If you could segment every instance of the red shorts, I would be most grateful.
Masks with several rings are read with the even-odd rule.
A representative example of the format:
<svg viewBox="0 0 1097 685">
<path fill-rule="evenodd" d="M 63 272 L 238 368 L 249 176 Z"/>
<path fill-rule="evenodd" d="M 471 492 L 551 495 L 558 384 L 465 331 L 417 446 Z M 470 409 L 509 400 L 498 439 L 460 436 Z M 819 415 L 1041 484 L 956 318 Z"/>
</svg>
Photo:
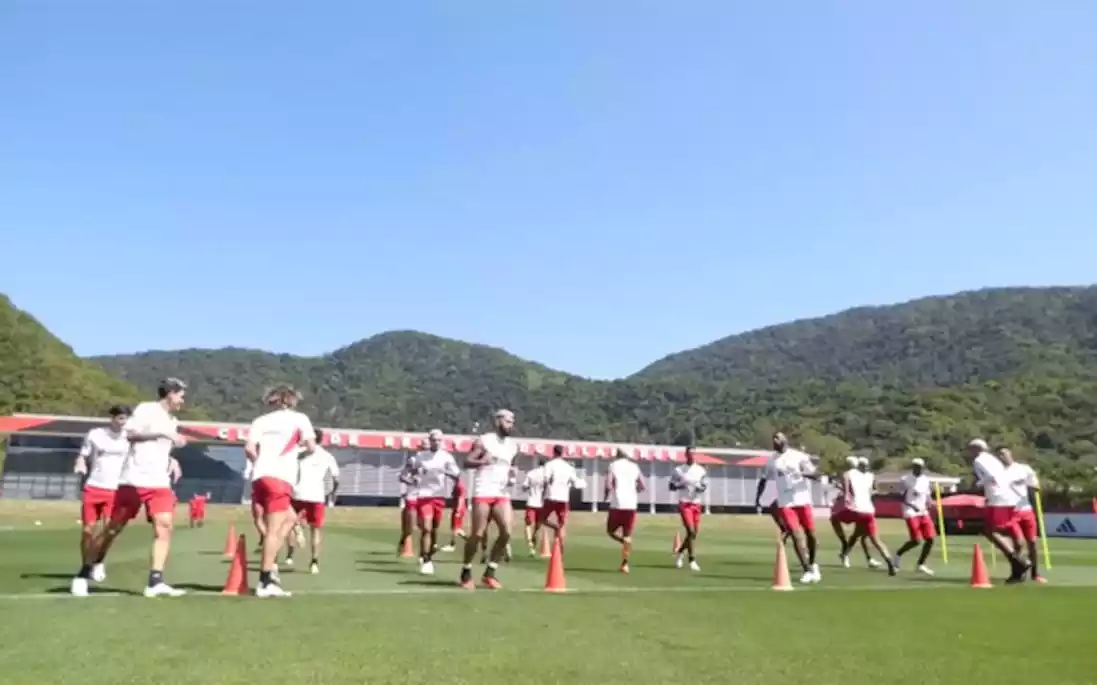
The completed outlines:
<svg viewBox="0 0 1097 685">
<path fill-rule="evenodd" d="M 1038 536 L 1038 527 L 1036 517 L 1032 509 L 1017 511 L 1017 525 L 1023 539 L 1030 542 L 1037 540 Z"/>
<path fill-rule="evenodd" d="M 678 505 L 679 512 L 683 522 L 695 531 L 699 530 L 702 513 L 702 505 L 695 503 L 688 503 L 680 502 Z"/>
<path fill-rule="evenodd" d="M 116 491 L 92 486 L 85 486 L 83 493 L 81 518 L 84 526 L 92 525 L 100 520 L 110 520 L 116 496 Z"/>
<path fill-rule="evenodd" d="M 870 536 L 875 536 L 878 531 L 878 526 L 876 518 L 874 514 L 859 512 L 848 509 L 843 509 L 836 514 L 831 516 L 832 520 L 836 520 L 844 524 L 852 524 L 856 526 L 857 532 L 861 532 Z"/>
<path fill-rule="evenodd" d="M 906 524 L 910 540 L 917 542 L 934 539 L 936 534 L 935 528 L 930 514 L 921 514 L 921 515 L 910 517 L 905 519 Z"/>
<path fill-rule="evenodd" d="M 541 508 L 537 512 L 537 521 L 544 524 L 550 514 L 555 514 L 560 525 L 566 524 L 570 505 L 566 502 L 550 501 L 546 500 Z"/>
<path fill-rule="evenodd" d="M 143 506 L 149 520 L 158 515 L 173 512 L 176 504 L 176 497 L 171 488 L 145 488 L 126 485 L 121 485 L 116 492 L 110 521 L 114 523 L 126 523 L 136 517 Z"/>
<path fill-rule="evenodd" d="M 813 509 L 811 505 L 798 505 L 796 506 L 778 507 L 777 511 L 778 517 L 789 532 L 802 529 L 808 532 L 814 532 L 815 528 Z M 843 508 L 843 512 L 848 511 Z"/>
<path fill-rule="evenodd" d="M 474 504 L 493 506 L 497 506 L 510 501 L 510 498 L 506 496 L 497 496 L 495 497 L 474 497 L 473 500 Z"/>
<path fill-rule="evenodd" d="M 1011 535 L 1015 535 L 1019 533 L 1018 522 L 1018 513 L 1014 507 L 1008 506 L 987 506 L 984 510 L 984 525 L 987 532 L 1003 532 Z"/>
<path fill-rule="evenodd" d="M 325 518 L 326 508 L 323 502 L 310 502 L 294 500 L 291 502 L 294 512 L 301 518 L 312 528 L 322 528 Z"/>
<path fill-rule="evenodd" d="M 263 477 L 253 482 L 252 487 L 253 501 L 267 513 L 279 513 L 289 511 L 292 506 L 292 484 L 277 478 Z"/>
<path fill-rule="evenodd" d="M 436 498 L 432 497 L 424 497 L 418 499 L 415 506 L 416 514 L 420 521 L 441 521 L 444 514 L 445 506 L 445 499 L 440 497 Z"/>
<path fill-rule="evenodd" d="M 845 522 L 841 520 L 844 512 L 848 511 L 848 509 L 844 502 L 840 500 L 831 506 L 830 515 L 831 521 Z"/>
<path fill-rule="evenodd" d="M 607 516 L 607 529 L 612 532 L 618 529 L 623 529 L 623 535 L 627 537 L 631 536 L 635 523 L 637 512 L 634 510 L 610 509 Z"/>
<path fill-rule="evenodd" d="M 524 520 L 526 526 L 531 526 L 535 524 L 539 516 L 540 508 L 536 507 L 528 507 L 525 509 Z"/>
</svg>

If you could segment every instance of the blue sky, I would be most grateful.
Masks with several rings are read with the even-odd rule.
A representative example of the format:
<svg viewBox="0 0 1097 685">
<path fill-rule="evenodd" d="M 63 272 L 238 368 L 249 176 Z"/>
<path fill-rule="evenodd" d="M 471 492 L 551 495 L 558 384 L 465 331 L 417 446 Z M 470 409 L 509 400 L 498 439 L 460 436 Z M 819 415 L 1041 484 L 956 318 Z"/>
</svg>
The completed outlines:
<svg viewBox="0 0 1097 685">
<path fill-rule="evenodd" d="M 627 374 L 668 353 L 740 331 L 847 308 L 992 285 L 1085 283 L 1097 280 L 1097 110 L 1097 4 L 1084 2 L 669 2 L 646 0 L 323 2 L 13 0 L 0 20 L 0 288 L 83 354 L 233 345 L 315 355 L 385 330 L 410 328 L 498 346 L 558 368 L 601 378 Z"/>
</svg>

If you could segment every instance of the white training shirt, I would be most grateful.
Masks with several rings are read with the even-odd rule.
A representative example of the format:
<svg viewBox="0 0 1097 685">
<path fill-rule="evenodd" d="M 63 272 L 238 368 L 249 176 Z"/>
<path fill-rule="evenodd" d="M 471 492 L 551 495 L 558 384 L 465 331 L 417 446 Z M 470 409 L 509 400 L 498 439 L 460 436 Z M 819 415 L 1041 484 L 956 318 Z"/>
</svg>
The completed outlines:
<svg viewBox="0 0 1097 685">
<path fill-rule="evenodd" d="M 703 504 L 703 494 L 708 485 L 707 470 L 700 465 L 695 463 L 691 465 L 683 464 L 676 466 L 671 476 L 671 481 L 680 487 L 677 491 L 679 503 L 694 504 Z"/>
<path fill-rule="evenodd" d="M 1029 498 L 1029 488 L 1039 488 L 1039 482 L 1034 470 L 1025 464 L 1015 462 L 1009 466 L 1005 468 L 1007 482 L 1017 495 L 1018 501 L 1016 508 L 1022 511 L 1027 511 L 1033 508 L 1032 504 Z"/>
<path fill-rule="evenodd" d="M 875 478 L 873 473 L 856 470 L 848 474 L 849 483 L 851 491 L 847 499 L 848 507 L 851 511 L 868 514 L 875 514 L 875 509 L 872 494 Z"/>
<path fill-rule="evenodd" d="M 585 488 L 585 482 L 579 476 L 574 466 L 563 458 L 552 458 L 544 465 L 545 475 L 545 501 L 558 502 L 569 502 L 572 488 L 581 489 Z"/>
<path fill-rule="evenodd" d="M 1019 499 L 1018 493 L 1009 484 L 1004 465 L 992 454 L 983 452 L 974 459 L 973 470 L 979 485 L 983 487 L 987 506 L 998 507 L 1014 507 L 1018 505 Z"/>
<path fill-rule="evenodd" d="M 461 471 L 454 457 L 450 452 L 441 449 L 435 452 L 428 450 L 419 452 L 416 456 L 417 465 L 416 472 L 419 478 L 417 493 L 418 499 L 448 498 L 452 492 L 452 480 L 460 477 Z"/>
<path fill-rule="evenodd" d="M 88 432 L 85 438 L 79 454 L 89 466 L 89 472 L 84 486 L 108 490 L 117 490 L 121 474 L 130 446 L 123 432 L 115 432 L 106 427 L 97 427 Z"/>
<path fill-rule="evenodd" d="M 327 476 L 337 479 L 339 475 L 339 468 L 334 456 L 324 448 L 318 445 L 314 451 L 300 459 L 298 463 L 299 471 L 293 494 L 293 499 L 302 502 L 320 503 L 326 500 L 328 492 L 327 487 Z"/>
<path fill-rule="evenodd" d="M 266 413 L 253 421 L 249 430 L 249 441 L 258 444 L 258 457 L 255 461 L 252 472 L 252 480 L 256 481 L 263 478 L 274 478 L 294 485 L 298 478 L 298 458 L 302 450 L 301 442 L 314 437 L 315 431 L 309 418 L 304 414 L 293 409 L 283 408 Z"/>
<path fill-rule="evenodd" d="M 620 458 L 610 463 L 608 471 L 608 481 L 610 493 L 610 508 L 620 510 L 634 510 L 638 509 L 639 487 L 642 477 L 640 467 L 634 462 L 628 459 Z"/>
<path fill-rule="evenodd" d="M 907 519 L 927 515 L 932 492 L 932 484 L 925 474 L 916 476 L 912 473 L 904 476 L 901 480 L 903 491 L 903 518 Z"/>
<path fill-rule="evenodd" d="M 767 463 L 764 473 L 766 478 L 775 481 L 778 507 L 810 506 L 813 504 L 811 482 L 806 476 L 814 474 L 816 470 L 814 464 L 806 453 L 791 448 L 782 453 L 775 453 Z"/>
<path fill-rule="evenodd" d="M 510 470 L 518 451 L 518 446 L 515 440 L 509 437 L 500 438 L 495 432 L 483 434 L 479 439 L 489 459 L 489 463 L 476 469 L 473 476 L 473 497 L 504 498 L 509 498 L 509 489 L 511 478 Z"/>
<path fill-rule="evenodd" d="M 527 492 L 526 508 L 531 509 L 542 508 L 544 501 L 546 477 L 544 464 L 532 469 L 526 476 L 521 487 Z"/>
<path fill-rule="evenodd" d="M 165 437 L 154 440 L 131 442 L 119 479 L 119 484 L 143 488 L 161 489 L 171 487 L 170 470 L 171 452 L 174 446 L 172 439 Z M 124 433 L 177 435 L 178 421 L 157 401 L 139 403 L 124 426 Z"/>
</svg>

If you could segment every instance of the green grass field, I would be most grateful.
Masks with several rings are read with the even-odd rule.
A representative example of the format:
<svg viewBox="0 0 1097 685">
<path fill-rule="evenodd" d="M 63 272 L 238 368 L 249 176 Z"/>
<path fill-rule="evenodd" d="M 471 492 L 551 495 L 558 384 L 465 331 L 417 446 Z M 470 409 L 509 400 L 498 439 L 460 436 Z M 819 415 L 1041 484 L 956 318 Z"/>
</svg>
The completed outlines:
<svg viewBox="0 0 1097 685">
<path fill-rule="evenodd" d="M 972 538 L 953 538 L 947 567 L 936 554 L 937 578 L 916 577 L 908 568 L 896 579 L 857 563 L 851 570 L 838 567 L 832 535 L 822 535 L 823 584 L 786 593 L 770 592 L 774 553 L 772 526 L 765 517 L 706 517 L 699 551 L 702 573 L 674 569 L 670 550 L 676 523 L 672 516 L 640 518 L 631 575 L 617 573 L 618 551 L 601 533 L 602 515 L 581 514 L 575 518 L 566 559 L 569 594 L 543 594 L 546 561 L 522 557 L 500 571 L 505 590 L 466 592 L 454 587 L 459 568 L 456 554 L 439 554 L 436 578 L 420 578 L 414 561 L 395 558 L 395 509 L 339 509 L 332 511 L 321 575 L 283 571 L 283 585 L 296 593 L 290 600 L 220 597 L 228 566 L 221 556 L 229 521 L 255 540 L 244 509 L 214 507 L 204 530 L 179 529 L 166 579 L 192 591 L 186 598 L 150 600 L 130 594 L 144 587 L 149 532 L 143 524 L 127 532 L 108 561 L 109 576 L 98 595 L 79 600 L 66 596 L 69 579 L 77 565 L 78 530 L 75 504 L 0 502 L 0 683 L 202 685 L 267 682 L 323 684 L 444 683 L 756 683 L 808 681 L 816 685 L 892 682 L 1093 684 L 1097 663 L 1089 620 L 1097 608 L 1097 542 L 1053 540 L 1049 586 L 1003 587 L 1004 563 L 998 562 L 994 590 L 967 588 Z M 884 538 L 895 547 L 904 539 L 900 528 L 889 521 Z"/>
</svg>

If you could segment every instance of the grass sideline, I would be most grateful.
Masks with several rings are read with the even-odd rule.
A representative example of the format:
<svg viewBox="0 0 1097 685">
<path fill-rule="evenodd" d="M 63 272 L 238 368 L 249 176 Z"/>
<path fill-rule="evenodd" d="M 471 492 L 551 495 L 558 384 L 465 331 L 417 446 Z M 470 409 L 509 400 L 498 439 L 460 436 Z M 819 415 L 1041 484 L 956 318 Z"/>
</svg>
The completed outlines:
<svg viewBox="0 0 1097 685">
<path fill-rule="evenodd" d="M 1092 683 L 1097 664 L 1088 625 L 1097 604 L 1097 543 L 1053 539 L 1051 586 L 1001 587 L 1004 564 L 997 564 L 998 588 L 980 591 L 967 588 L 972 537 L 952 538 L 948 566 L 933 558 L 940 575 L 930 580 L 905 572 L 895 579 L 863 567 L 838 569 L 832 535 L 822 535 L 823 585 L 784 593 L 769 592 L 774 552 L 772 523 L 764 517 L 709 516 L 703 521 L 698 574 L 673 568 L 670 549 L 677 522 L 672 516 L 640 516 L 632 575 L 616 573 L 617 550 L 602 534 L 603 514 L 576 514 L 567 556 L 568 595 L 542 594 L 545 561 L 521 557 L 499 573 L 507 589 L 469 593 L 452 587 L 459 568 L 455 554 L 440 554 L 436 578 L 418 577 L 414 562 L 395 558 L 395 509 L 340 508 L 333 510 L 321 576 L 283 571 L 284 585 L 298 596 L 281 602 L 218 596 L 228 568 L 220 555 L 230 521 L 255 541 L 244 507 L 212 507 L 206 529 L 179 531 L 167 577 L 193 594 L 177 600 L 133 598 L 144 582 L 148 534 L 143 524 L 126 533 L 108 564 L 107 593 L 80 601 L 64 595 L 76 562 L 76 503 L 0 501 L 0 683 L 153 683 L 225 685 L 273 679 L 291 683 L 337 684 L 534 682 L 539 683 L 767 683 L 779 678 L 848 685 L 909 677 L 926 684 L 984 680 L 1000 685 L 1040 681 L 1066 685 Z M 898 522 L 884 522 L 884 537 L 894 548 L 904 537 Z"/>
</svg>

